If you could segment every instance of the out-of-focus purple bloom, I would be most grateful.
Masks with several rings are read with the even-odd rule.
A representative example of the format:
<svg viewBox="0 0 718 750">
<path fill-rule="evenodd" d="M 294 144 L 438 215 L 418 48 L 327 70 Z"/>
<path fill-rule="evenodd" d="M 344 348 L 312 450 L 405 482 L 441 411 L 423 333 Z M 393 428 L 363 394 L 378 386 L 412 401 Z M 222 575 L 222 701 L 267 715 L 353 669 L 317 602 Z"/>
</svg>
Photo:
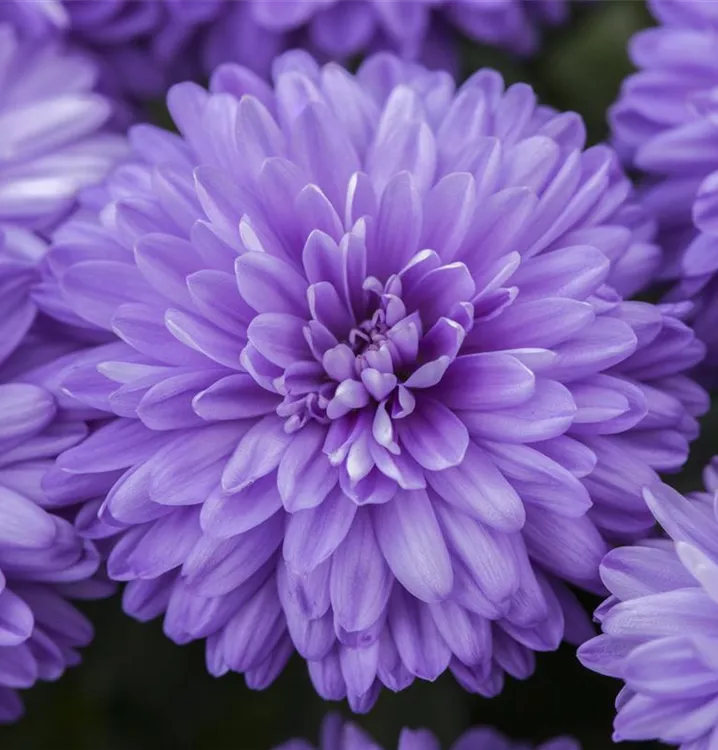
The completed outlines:
<svg viewBox="0 0 718 750">
<path fill-rule="evenodd" d="M 67 367 L 67 355 L 79 348 L 62 327 L 38 316 L 31 296 L 40 276 L 37 266 L 45 250 L 45 243 L 28 230 L 7 225 L 0 238 L 0 723 L 13 721 L 22 714 L 22 703 L 16 691 L 32 686 L 37 680 L 54 680 L 80 659 L 76 648 L 86 645 L 92 636 L 91 624 L 68 602 L 72 598 L 93 598 L 107 594 L 108 586 L 93 577 L 101 559 L 93 544 L 82 539 L 64 513 L 56 516 L 43 488 L 44 478 L 58 454 L 80 442 L 87 434 L 82 412 L 68 399 L 52 394 L 61 373 L 55 360 Z"/>
<path fill-rule="evenodd" d="M 691 299 L 695 306 L 693 324 L 697 334 L 709 345 L 706 363 L 714 372 L 718 364 L 718 284 L 715 273 L 718 268 L 718 60 L 715 53 L 718 42 L 718 5 L 698 0 L 649 0 L 649 5 L 660 25 L 637 34 L 631 42 L 631 57 L 640 70 L 624 82 L 620 98 L 610 114 L 617 149 L 633 165 L 649 176 L 644 189 L 646 206 L 655 213 L 661 225 L 662 241 L 668 252 L 664 278 L 679 281 L 669 296 L 673 299 Z"/>
<path fill-rule="evenodd" d="M 542 26 L 560 24 L 568 14 L 566 0 L 341 0 L 143 0 L 47 0 L 29 3 L 25 0 L 0 0 L 0 17 L 9 17 L 35 34 L 52 29 L 66 33 L 79 45 L 95 51 L 111 90 L 142 99 L 163 95 L 169 85 L 183 79 L 198 79 L 222 63 L 235 61 L 266 77 L 276 56 L 291 47 L 305 47 L 321 59 L 345 61 L 373 50 L 389 49 L 408 59 L 419 59 L 438 67 L 456 65 L 457 32 L 479 42 L 500 46 L 523 56 L 536 50 Z"/>
<path fill-rule="evenodd" d="M 0 722 L 13 721 L 23 712 L 16 690 L 30 687 L 36 680 L 54 680 L 80 659 L 76 649 L 89 641 L 93 628 L 68 600 L 106 594 L 107 586 L 94 578 L 100 559 L 94 545 L 82 539 L 65 513 L 55 514 L 43 488 L 43 478 L 59 453 L 80 442 L 88 434 L 81 411 L 53 392 L 61 372 L 52 362 L 57 356 L 64 367 L 66 355 L 80 348 L 70 329 L 38 314 L 44 302 L 42 262 L 46 251 L 46 236 L 73 207 L 77 193 L 102 178 L 110 166 L 126 152 L 125 140 L 102 130 L 112 111 L 107 101 L 93 91 L 97 69 L 84 55 L 66 50 L 63 43 L 11 18 L 14 24 L 0 23 Z M 30 21 L 40 5 L 27 14 Z"/>
<path fill-rule="evenodd" d="M 105 125 L 112 112 L 111 104 L 93 90 L 98 76 L 96 66 L 83 54 L 68 50 L 62 42 L 46 35 L 35 37 L 14 18 L 14 25 L 0 22 L 0 362 L 6 358 L 23 339 L 36 317 L 38 304 L 44 304 L 42 260 L 46 250 L 46 238 L 74 206 L 77 193 L 100 180 L 128 151 L 125 139 L 106 130 Z M 36 7 L 29 15 L 38 14 L 48 3 L 32 3 Z M 0 10 L 7 11 L 13 4 L 0 2 Z"/>
<path fill-rule="evenodd" d="M 48 231 L 71 207 L 79 190 L 100 180 L 125 151 L 124 141 L 117 136 L 102 130 L 111 114 L 111 106 L 107 100 L 93 91 L 97 76 L 96 67 L 83 55 L 65 50 L 62 43 L 51 39 L 37 40 L 21 37 L 13 26 L 0 23 L 0 182 L 0 224 L 11 223 L 35 230 Z"/>
<path fill-rule="evenodd" d="M 614 740 L 657 740 L 681 746 L 682 750 L 698 750 L 711 747 L 718 737 L 718 519 L 718 459 L 714 459 L 704 473 L 705 491 L 684 497 L 666 485 L 657 485 L 645 490 L 645 498 L 668 537 L 646 541 L 632 547 L 619 548 L 608 554 L 601 566 L 601 576 L 611 595 L 595 613 L 604 633 L 585 644 L 579 650 L 580 661 L 595 671 L 622 679 L 627 684 L 618 696 Z"/>
<path fill-rule="evenodd" d="M 350 722 L 344 722 L 341 717 L 329 714 L 323 722 L 318 750 L 382 750 L 362 729 Z M 451 750 L 529 750 L 531 746 L 526 743 L 511 740 L 492 728 L 486 727 L 477 727 L 467 731 L 451 746 Z M 397 750 L 440 750 L 440 744 L 434 735 L 426 730 L 403 729 L 399 738 Z M 537 750 L 580 750 L 580 743 L 570 738 L 560 737 L 538 745 Z M 315 750 L 314 745 L 304 740 L 292 740 L 280 746 L 275 750 Z"/>
<path fill-rule="evenodd" d="M 213 675 L 235 669 L 256 689 L 272 682 L 294 647 L 303 655 L 322 697 L 348 700 L 358 712 L 370 708 L 382 684 L 399 691 L 417 678 L 433 680 L 449 667 L 467 689 L 489 696 L 500 692 L 505 672 L 523 678 L 533 671 L 533 652 L 586 638 L 588 622 L 563 581 L 596 590 L 599 562 L 613 540 L 639 537 L 654 523 L 639 488 L 682 464 L 707 397 L 683 372 L 701 359 L 703 348 L 677 316 L 683 310 L 624 300 L 650 278 L 659 260 L 650 225 L 630 199 L 631 187 L 608 147 L 585 149 L 581 118 L 539 107 L 529 86 L 504 87 L 500 75 L 484 69 L 456 91 L 451 77 L 378 54 L 353 76 L 333 63 L 320 69 L 307 54 L 294 51 L 276 61 L 273 89 L 246 69 L 225 65 L 214 74 L 210 93 L 191 83 L 172 88 L 168 102 L 180 136 L 142 125 L 129 133 L 135 153 L 56 235 L 49 265 L 60 281 L 61 305 L 113 340 L 88 352 L 64 383 L 67 394 L 117 417 L 60 458 L 52 482 L 88 499 L 79 524 L 90 536 L 117 536 L 108 572 L 126 582 L 125 610 L 142 620 L 165 613 L 165 632 L 178 643 L 206 637 L 208 666 Z"/>
<path fill-rule="evenodd" d="M 69 521 L 45 508 L 46 502 L 41 480 L 58 453 L 78 443 L 87 433 L 82 421 L 62 417 L 51 393 L 42 387 L 24 382 L 6 382 L 0 382 L 0 600 L 0 723 L 15 720 L 22 713 L 22 704 L 15 690 L 31 687 L 37 680 L 56 680 L 66 668 L 79 662 L 77 648 L 86 645 L 92 637 L 92 625 L 68 602 L 69 598 L 93 598 L 107 593 L 106 585 L 91 579 L 99 566 L 99 555 L 91 542 L 83 541 Z"/>
</svg>

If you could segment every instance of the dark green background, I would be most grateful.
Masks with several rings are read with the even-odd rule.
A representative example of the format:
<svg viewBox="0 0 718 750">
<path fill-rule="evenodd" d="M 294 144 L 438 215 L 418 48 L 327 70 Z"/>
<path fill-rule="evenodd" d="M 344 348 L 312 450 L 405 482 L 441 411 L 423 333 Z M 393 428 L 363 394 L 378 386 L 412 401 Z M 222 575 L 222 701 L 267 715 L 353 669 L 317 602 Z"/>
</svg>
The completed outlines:
<svg viewBox="0 0 718 750">
<path fill-rule="evenodd" d="M 0 729 L 0 750 L 265 750 L 295 735 L 316 739 L 321 716 L 332 709 L 348 713 L 345 705 L 323 703 L 314 693 L 302 662 L 297 658 L 271 688 L 261 694 L 248 690 L 240 676 L 230 675 L 216 681 L 205 672 L 202 643 L 178 648 L 163 636 L 159 622 L 142 625 L 123 616 L 118 597 L 85 607 L 96 626 L 98 637 L 84 653 L 84 663 L 55 684 L 41 684 L 26 694 L 27 718 L 12 727 Z M 493 724 L 512 737 L 540 741 L 559 734 L 574 734 L 587 750 L 609 748 L 616 683 L 581 669 L 571 648 L 564 647 L 557 653 L 540 655 L 535 676 L 526 682 L 510 681 L 500 697 L 490 701 L 462 692 L 447 675 L 434 684 L 418 682 L 399 696 L 384 691 L 372 713 L 357 719 L 389 750 L 394 750 L 401 726 L 425 726 L 437 733 L 446 748 L 471 724 Z M 605 110 L 615 98 L 621 81 L 631 70 L 626 51 L 627 40 L 638 29 L 651 23 L 644 6 L 639 0 L 598 0 L 574 5 L 571 23 L 550 33 L 539 56 L 521 63 L 493 51 L 464 44 L 464 75 L 486 64 L 501 70 L 509 82 L 524 80 L 533 85 L 545 103 L 580 112 L 585 118 L 592 143 L 606 137 Z M 697 485 L 699 468 L 712 454 L 709 441 L 704 435 L 680 481 L 682 487 Z"/>
</svg>

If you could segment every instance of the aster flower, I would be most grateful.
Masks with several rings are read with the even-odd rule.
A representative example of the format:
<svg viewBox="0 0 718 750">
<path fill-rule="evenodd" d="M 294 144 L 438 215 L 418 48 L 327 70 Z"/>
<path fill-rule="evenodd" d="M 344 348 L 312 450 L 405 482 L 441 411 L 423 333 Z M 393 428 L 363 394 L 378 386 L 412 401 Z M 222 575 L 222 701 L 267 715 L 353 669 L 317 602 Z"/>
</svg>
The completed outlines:
<svg viewBox="0 0 718 750">
<path fill-rule="evenodd" d="M 640 70 L 624 82 L 620 98 L 611 111 L 611 120 L 616 146 L 629 163 L 646 173 L 645 205 L 656 214 L 661 224 L 662 241 L 668 252 L 664 275 L 667 280 L 678 282 L 669 297 L 673 299 L 691 299 L 695 305 L 693 324 L 697 334 L 710 346 L 706 362 L 714 373 L 718 362 L 718 305 L 718 283 L 715 278 L 718 262 L 718 72 L 715 51 L 718 40 L 718 15 L 715 4 L 694 0 L 649 0 L 649 6 L 660 25 L 637 34 L 631 42 L 631 58 Z"/>
<path fill-rule="evenodd" d="M 138 100 L 162 96 L 170 84 L 185 79 L 199 79 L 223 62 L 236 62 L 268 77 L 273 59 L 291 46 L 305 47 L 324 60 L 344 60 L 378 49 L 390 49 L 409 59 L 421 59 L 438 66 L 456 65 L 457 32 L 479 42 L 500 46 L 523 56 L 537 50 L 541 26 L 559 24 L 568 16 L 566 0 L 413 0 L 400 2 L 339 0 L 250 0 L 241 3 L 230 0 L 98 0 L 44 0 L 30 4 L 23 0 L 0 0 L 0 14 L 35 33 L 60 29 L 79 45 L 96 52 L 107 86 L 116 94 Z"/>
<path fill-rule="evenodd" d="M 87 500 L 79 524 L 89 536 L 114 538 L 108 573 L 126 586 L 124 608 L 139 620 L 165 614 L 165 633 L 179 643 L 206 637 L 210 672 L 242 671 L 253 688 L 269 685 L 295 647 L 306 660 L 319 694 L 367 711 L 382 685 L 398 691 L 417 678 L 432 680 L 448 668 L 468 690 L 490 696 L 500 692 L 505 672 L 523 678 L 533 670 L 533 652 L 586 638 L 591 629 L 565 582 L 598 590 L 598 564 L 613 540 L 641 536 L 654 522 L 640 498 L 640 486 L 682 465 L 707 399 L 683 373 L 702 357 L 702 347 L 678 317 L 684 310 L 623 299 L 649 278 L 659 259 L 650 224 L 630 199 L 631 188 L 608 147 L 585 149 L 581 118 L 539 107 L 529 86 L 504 87 L 499 74 L 484 69 L 455 92 L 452 78 L 381 54 L 368 60 L 355 77 L 332 63 L 320 69 L 308 55 L 294 52 L 276 61 L 273 89 L 243 67 L 225 66 L 214 73 L 210 93 L 191 83 L 172 88 L 167 101 L 180 135 L 141 125 L 129 132 L 135 156 L 88 195 L 81 211 L 57 232 L 48 261 L 65 304 L 91 329 L 114 339 L 87 352 L 63 382 L 66 394 L 116 417 L 60 458 L 45 487 Z"/>
<path fill-rule="evenodd" d="M 0 434 L 0 607 L 0 723 L 16 720 L 22 712 L 22 704 L 16 690 L 30 687 L 38 680 L 54 680 L 79 661 L 78 648 L 87 644 L 92 636 L 92 626 L 69 602 L 69 598 L 94 598 L 108 593 L 106 585 L 91 579 L 99 566 L 99 556 L 92 543 L 82 540 L 70 522 L 44 508 L 44 496 L 39 481 L 58 453 L 80 441 L 86 432 L 83 423 L 60 418 L 53 395 L 37 385 L 20 382 L 1 382 L 0 387 L 0 412 L 3 416 Z"/>
<path fill-rule="evenodd" d="M 689 750 L 710 747 L 718 735 L 718 523 L 718 460 L 714 459 L 704 472 L 705 491 L 683 497 L 670 487 L 660 484 L 645 490 L 645 499 L 666 534 L 666 538 L 652 539 L 631 547 L 619 548 L 608 554 L 601 567 L 601 576 L 611 595 L 595 613 L 604 633 L 580 647 L 578 656 L 584 664 L 595 671 L 621 679 L 626 683 L 618 698 L 614 737 L 615 741 L 657 739 Z"/>
<path fill-rule="evenodd" d="M 46 232 L 70 209 L 79 190 L 101 179 L 109 167 L 122 156 L 126 145 L 118 136 L 102 131 L 113 110 L 108 100 L 92 91 L 98 75 L 95 66 L 83 55 L 65 50 L 61 43 L 48 39 L 41 42 L 21 35 L 10 24 L 0 24 L 0 213 L 0 225 L 10 223 L 30 229 Z"/>
<path fill-rule="evenodd" d="M 318 750 L 380 750 L 379 746 L 362 730 L 353 723 L 345 722 L 338 715 L 329 715 L 323 722 Z M 451 750 L 527 750 L 528 745 L 509 740 L 497 731 L 488 727 L 477 727 L 468 731 L 452 745 Z M 417 730 L 403 729 L 400 735 L 397 750 L 439 750 L 440 746 L 433 734 L 426 730 Z M 560 737 L 539 745 L 537 750 L 580 750 L 580 745 L 572 739 Z M 275 750 L 315 750 L 311 744 L 302 740 L 291 740 Z"/>
<path fill-rule="evenodd" d="M 36 318 L 38 306 L 44 297 L 42 259 L 46 250 L 47 236 L 74 206 L 77 193 L 101 179 L 112 165 L 127 153 L 126 139 L 107 131 L 105 125 L 112 112 L 110 101 L 93 91 L 98 75 L 96 68 L 85 55 L 66 49 L 62 43 L 43 34 L 36 38 L 25 26 L 0 23 L 0 231 L 0 362 L 8 356 L 22 340 Z M 40 13 L 50 3 L 34 3 L 32 13 L 25 2 L 24 7 L 29 15 Z M 51 306 L 52 289 L 50 285 L 44 305 Z M 12 4 L 0 2 L 0 8 L 7 13 Z"/>
<path fill-rule="evenodd" d="M 493 0 L 486 2 L 471 0 L 421 0 L 397 3 L 378 0 L 362 3 L 345 0 L 308 0 L 304 2 L 280 2 L 269 5 L 261 0 L 251 0 L 245 3 L 227 3 L 222 22 L 211 27 L 206 46 L 207 59 L 214 64 L 231 61 L 247 64 L 247 54 L 238 59 L 236 38 L 246 39 L 243 29 L 254 27 L 263 32 L 276 34 L 284 48 L 293 43 L 309 49 L 322 59 L 345 60 L 373 49 L 389 49 L 408 59 L 420 59 L 433 65 L 452 67 L 456 65 L 457 32 L 475 41 L 502 47 L 516 54 L 525 55 L 535 52 L 538 46 L 541 26 L 560 24 L 568 16 L 568 4 L 562 0 Z"/>
<path fill-rule="evenodd" d="M 67 52 L 60 43 L 25 26 L 2 24 L 0 31 L 0 301 L 0 722 L 13 721 L 23 712 L 17 691 L 42 680 L 54 680 L 80 659 L 76 649 L 86 644 L 93 633 L 89 623 L 68 601 L 106 594 L 107 586 L 94 577 L 100 558 L 93 544 L 80 538 L 66 512 L 54 513 L 42 488 L 42 480 L 58 453 L 80 442 L 87 434 L 82 411 L 67 399 L 58 400 L 52 390 L 57 378 L 52 361 L 79 349 L 70 329 L 39 314 L 39 306 L 52 306 L 43 293 L 43 260 L 47 245 L 45 237 L 73 206 L 77 192 L 97 181 L 126 150 L 124 139 L 102 131 L 111 110 L 109 103 L 93 91 L 97 70 L 83 55 Z"/>
<path fill-rule="evenodd" d="M 64 359 L 79 346 L 62 326 L 38 315 L 32 294 L 39 277 L 37 266 L 45 250 L 45 243 L 28 230 L 7 226 L 0 236 L 0 317 L 0 550 L 0 724 L 15 720 L 22 714 L 22 702 L 16 690 L 31 687 L 37 680 L 54 680 L 79 660 L 78 648 L 87 644 L 92 636 L 92 625 L 69 603 L 72 598 L 94 598 L 108 594 L 108 584 L 94 577 L 101 559 L 93 544 L 82 539 L 65 513 L 55 514 L 42 488 L 43 478 L 59 453 L 79 443 L 88 432 L 76 403 L 51 391 L 57 382 L 56 363 L 70 364 Z"/>
</svg>

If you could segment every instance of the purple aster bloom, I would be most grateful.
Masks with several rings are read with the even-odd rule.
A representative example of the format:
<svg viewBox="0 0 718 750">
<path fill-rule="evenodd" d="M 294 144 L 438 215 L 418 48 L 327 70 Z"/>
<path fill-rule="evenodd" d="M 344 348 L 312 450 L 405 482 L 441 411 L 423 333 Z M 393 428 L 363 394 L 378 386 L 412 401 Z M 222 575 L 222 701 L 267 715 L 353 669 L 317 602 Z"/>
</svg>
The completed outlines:
<svg viewBox="0 0 718 750">
<path fill-rule="evenodd" d="M 53 287 L 44 290 L 42 260 L 46 250 L 46 237 L 74 206 L 77 193 L 101 179 L 109 169 L 127 153 L 126 139 L 107 131 L 105 125 L 112 112 L 110 102 L 93 90 L 98 76 L 96 66 L 84 55 L 67 49 L 61 42 L 46 36 L 35 37 L 22 25 L 0 24 L 0 196 L 0 363 L 8 356 L 22 340 L 36 318 L 38 305 L 50 306 Z M 32 3 L 35 14 L 51 3 Z M 14 4 L 0 2 L 0 10 L 7 12 Z M 28 3 L 22 5 L 31 16 Z"/>
<path fill-rule="evenodd" d="M 123 139 L 102 130 L 112 112 L 110 102 L 93 91 L 97 76 L 96 67 L 83 55 L 65 50 L 62 44 L 51 39 L 41 41 L 22 36 L 10 24 L 0 24 L 0 182 L 0 224 L 11 223 L 34 230 L 47 231 L 70 209 L 79 190 L 100 180 L 106 172 L 125 152 Z"/>
<path fill-rule="evenodd" d="M 92 626 L 69 602 L 69 598 L 94 598 L 108 593 L 106 585 L 92 578 L 98 567 L 100 558 L 93 544 L 82 539 L 69 521 L 45 508 L 46 500 L 41 484 L 43 475 L 52 464 L 57 454 L 80 441 L 87 434 L 83 422 L 62 417 L 51 392 L 28 382 L 0 382 L 0 412 L 2 416 L 0 441 L 0 723 L 16 720 L 22 712 L 22 703 L 15 690 L 31 687 L 37 680 L 56 680 L 68 666 L 79 663 L 77 648 L 86 645 L 92 637 Z"/>
<path fill-rule="evenodd" d="M 61 457 L 47 486 L 87 500 L 79 525 L 92 537 L 115 536 L 108 573 L 126 582 L 124 608 L 139 620 L 165 614 L 165 633 L 179 643 L 206 638 L 210 672 L 242 671 L 253 688 L 270 684 L 294 648 L 306 659 L 318 693 L 367 711 L 382 685 L 397 690 L 450 669 L 465 688 L 489 696 L 500 692 L 505 672 L 522 679 L 532 673 L 535 650 L 554 650 L 563 637 L 575 643 L 590 635 L 590 625 L 564 582 L 599 591 L 598 564 L 612 541 L 640 537 L 654 522 L 639 493 L 661 471 L 680 468 L 707 403 L 705 393 L 683 373 L 703 357 L 703 347 L 679 318 L 685 310 L 625 300 L 650 278 L 660 258 L 650 239 L 653 226 L 630 200 L 631 187 L 609 147 L 585 149 L 581 118 L 539 106 L 528 85 L 505 86 L 496 72 L 481 70 L 457 91 L 451 78 L 382 54 L 369 59 L 354 77 L 333 63 L 321 68 L 305 53 L 293 52 L 275 62 L 273 89 L 244 67 L 218 68 L 209 92 L 189 82 L 172 88 L 167 101 L 180 135 L 142 125 L 129 132 L 135 156 L 87 195 L 82 210 L 56 233 L 49 262 L 66 306 L 108 342 L 87 351 L 63 381 L 66 394 L 116 417 Z"/>
<path fill-rule="evenodd" d="M 668 537 L 649 540 L 634 546 L 616 549 L 607 555 L 601 566 L 601 576 L 611 595 L 595 613 L 604 633 L 585 644 L 578 650 L 581 662 L 595 671 L 621 679 L 626 683 L 618 698 L 614 737 L 615 741 L 656 739 L 679 746 L 684 750 L 699 750 L 712 747 L 718 736 L 718 459 L 714 459 L 704 473 L 705 491 L 684 497 L 666 485 L 659 484 L 645 490 L 645 499 Z"/>
<path fill-rule="evenodd" d="M 328 715 L 323 722 L 319 744 L 319 750 L 382 750 L 362 729 L 352 723 L 345 722 L 338 715 Z M 512 741 L 491 727 L 477 727 L 469 730 L 451 746 L 451 750 L 530 750 L 531 746 L 525 743 Z M 426 730 L 403 729 L 399 738 L 397 750 L 440 750 L 440 744 L 433 734 Z M 580 744 L 571 738 L 560 737 L 538 745 L 537 750 L 580 750 Z M 280 746 L 275 750 L 316 750 L 312 744 L 303 740 L 292 740 Z"/>
<path fill-rule="evenodd" d="M 645 204 L 659 218 L 663 243 L 668 252 L 664 278 L 679 281 L 669 296 L 673 299 L 691 299 L 695 304 L 693 325 L 697 333 L 709 346 L 706 362 L 714 372 L 718 364 L 718 286 L 715 273 L 718 268 L 718 62 L 715 51 L 718 40 L 718 12 L 715 3 L 696 0 L 649 0 L 649 5 L 660 25 L 637 34 L 631 42 L 631 56 L 640 71 L 625 81 L 619 100 L 612 110 L 611 119 L 616 145 L 628 162 L 646 173 Z"/>
<path fill-rule="evenodd" d="M 87 644 L 92 636 L 91 624 L 69 603 L 71 598 L 94 598 L 108 593 L 107 584 L 94 577 L 101 559 L 93 543 L 83 540 L 65 513 L 56 514 L 43 488 L 44 478 L 58 454 L 82 441 L 88 432 L 76 403 L 58 393 L 57 399 L 51 390 L 59 383 L 56 360 L 68 367 L 65 357 L 79 346 L 60 325 L 38 316 L 32 295 L 40 276 L 37 266 L 45 250 L 45 243 L 30 231 L 8 225 L 0 235 L 0 505 L 0 723 L 16 720 L 22 714 L 22 703 L 16 691 L 30 687 L 38 680 L 56 680 L 67 667 L 79 662 L 78 648 Z"/>
<path fill-rule="evenodd" d="M 62 44 L 47 36 L 35 37 L 32 28 L 1 23 L 0 36 L 0 722 L 12 721 L 22 713 L 22 704 L 15 690 L 29 687 L 38 680 L 54 680 L 79 659 L 77 648 L 86 644 L 93 633 L 90 624 L 68 601 L 106 594 L 107 586 L 94 577 L 100 558 L 93 544 L 81 539 L 65 510 L 56 514 L 43 489 L 43 479 L 59 453 L 80 442 L 88 434 L 81 409 L 56 389 L 61 371 L 52 362 L 58 356 L 63 366 L 70 366 L 63 358 L 81 346 L 67 327 L 37 313 L 41 306 L 51 308 L 52 294 L 44 294 L 46 272 L 42 266 L 47 244 L 45 236 L 73 208 L 77 192 L 102 178 L 110 166 L 126 152 L 125 140 L 102 130 L 111 110 L 107 101 L 92 91 L 98 72 L 85 56 L 65 50 Z"/>
<path fill-rule="evenodd" d="M 478 42 L 501 46 L 522 56 L 536 51 L 542 26 L 559 24 L 567 18 L 567 0 L 414 0 L 397 2 L 382 0 L 251 0 L 236 2 L 229 0 L 43 0 L 29 5 L 26 0 L 0 0 L 0 18 L 6 16 L 35 33 L 52 29 L 65 30 L 76 43 L 96 52 L 109 88 L 137 100 L 163 95 L 170 84 L 186 78 L 198 79 L 221 63 L 233 62 L 247 66 L 264 77 L 269 75 L 273 58 L 290 47 L 306 47 L 321 59 L 346 61 L 353 56 L 379 49 L 390 49 L 408 59 L 419 59 L 440 67 L 456 65 L 457 31 Z"/>
</svg>

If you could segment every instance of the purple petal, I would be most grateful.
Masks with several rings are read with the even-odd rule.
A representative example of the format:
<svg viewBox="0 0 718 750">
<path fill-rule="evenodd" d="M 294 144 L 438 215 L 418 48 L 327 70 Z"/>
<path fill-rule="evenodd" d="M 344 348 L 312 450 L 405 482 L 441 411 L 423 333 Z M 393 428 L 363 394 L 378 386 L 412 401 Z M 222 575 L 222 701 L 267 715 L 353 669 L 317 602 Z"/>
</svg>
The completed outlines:
<svg viewBox="0 0 718 750">
<path fill-rule="evenodd" d="M 532 372 L 516 358 L 498 351 L 460 356 L 454 361 L 441 382 L 440 391 L 442 402 L 450 408 L 468 410 L 494 410 L 521 404 L 531 397 L 535 389 L 535 378 Z"/>
<path fill-rule="evenodd" d="M 254 318 L 248 329 L 247 336 L 249 340 L 264 357 L 280 367 L 285 368 L 297 361 L 311 359 L 312 355 L 307 346 L 303 332 L 305 323 L 302 319 L 295 316 L 282 313 L 263 313 Z"/>
<path fill-rule="evenodd" d="M 363 509 L 356 516 L 349 531 L 334 553 L 332 560 L 332 570 L 330 582 L 331 599 L 336 625 L 350 632 L 362 631 L 378 621 L 386 607 L 394 580 L 376 540 L 369 512 Z"/>
<path fill-rule="evenodd" d="M 460 465 L 438 472 L 427 472 L 427 480 L 431 488 L 447 502 L 482 523 L 503 532 L 511 532 L 521 530 L 525 521 L 525 512 L 521 499 L 511 484 L 496 467 L 490 458 L 474 443 L 470 441 L 464 461 Z"/>
<path fill-rule="evenodd" d="M 278 469 L 277 484 L 285 509 L 290 512 L 313 507 L 321 503 L 338 481 L 337 471 L 331 465 L 323 450 L 323 446 L 327 431 L 316 423 L 310 423 L 304 427 L 300 434 L 289 443 L 282 456 Z"/>
<path fill-rule="evenodd" d="M 284 558 L 292 569 L 298 573 L 308 573 L 312 571 L 331 556 L 350 530 L 358 507 L 336 487 L 320 505 L 293 513 L 288 517 L 283 549 Z"/>
<path fill-rule="evenodd" d="M 377 540 L 387 562 L 400 583 L 412 594 L 423 601 L 429 602 L 440 601 L 450 595 L 453 584 L 453 575 L 450 557 L 435 514 L 427 494 L 422 491 L 401 491 L 389 502 L 372 508 L 373 525 Z"/>
<path fill-rule="evenodd" d="M 240 441 L 235 451 L 226 464 L 221 480 L 224 491 L 229 493 L 238 492 L 276 469 L 286 448 L 292 441 L 292 436 L 285 432 L 282 420 L 274 415 L 268 415 L 253 425 Z"/>
<path fill-rule="evenodd" d="M 241 491 L 227 495 L 217 487 L 204 501 L 200 515 L 200 522 L 204 532 L 218 539 L 227 539 L 254 528 L 275 514 L 281 507 L 282 503 L 276 484 L 276 479 L 272 474 L 261 478 Z"/>
<path fill-rule="evenodd" d="M 306 298 L 307 282 L 294 268 L 282 260 L 267 253 L 255 252 L 247 252 L 236 260 L 236 275 L 238 287 L 243 299 L 258 313 L 283 313 L 303 316 L 308 311 Z"/>
<path fill-rule="evenodd" d="M 263 416 L 272 413 L 279 404 L 279 398 L 261 387 L 256 382 L 250 375 L 243 373 L 238 373 L 218 379 L 196 395 L 192 401 L 192 407 L 195 413 L 204 420 L 211 421 L 244 419 Z"/>
<path fill-rule="evenodd" d="M 408 417 L 402 420 L 398 427 L 401 444 L 421 466 L 430 471 L 438 471 L 455 466 L 463 461 L 469 442 L 469 437 L 465 425 L 443 404 L 423 396 L 415 411 Z"/>
</svg>

